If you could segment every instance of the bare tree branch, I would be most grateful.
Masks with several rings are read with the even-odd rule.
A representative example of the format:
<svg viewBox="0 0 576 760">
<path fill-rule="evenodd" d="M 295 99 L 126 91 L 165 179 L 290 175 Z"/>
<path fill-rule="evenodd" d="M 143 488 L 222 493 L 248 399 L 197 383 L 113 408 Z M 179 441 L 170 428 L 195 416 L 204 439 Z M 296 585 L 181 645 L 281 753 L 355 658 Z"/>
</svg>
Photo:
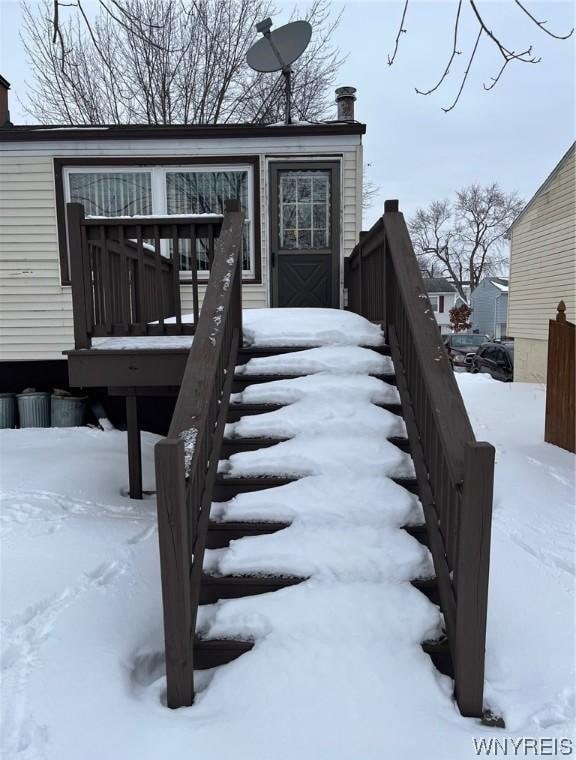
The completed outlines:
<svg viewBox="0 0 576 760">
<path fill-rule="evenodd" d="M 452 104 L 447 108 L 441 108 L 446 113 L 450 111 L 455 107 L 459 100 L 465 85 L 473 62 L 475 57 L 482 34 L 482 28 L 478 33 L 473 49 L 462 79 L 461 82 L 460 87 L 454 100 Z"/>
<path fill-rule="evenodd" d="M 404 28 L 404 24 L 409 3 L 409 0 L 405 0 L 405 2 L 401 19 L 397 35 L 396 37 L 394 50 L 392 56 L 388 55 L 388 65 L 392 65 L 396 57 L 398 51 L 400 38 L 402 33 L 406 33 L 406 29 Z"/>
<path fill-rule="evenodd" d="M 455 98 L 450 106 L 442 109 L 446 113 L 454 109 L 459 101 L 467 81 L 469 73 L 476 55 L 481 37 L 484 35 L 496 48 L 503 60 L 502 64 L 495 76 L 490 77 L 491 83 L 482 85 L 486 91 L 492 90 L 499 81 L 508 65 L 514 61 L 533 64 L 541 63 L 541 57 L 534 56 L 532 44 L 520 52 L 508 49 L 498 35 L 487 26 L 475 0 L 466 0 L 478 25 L 478 32 Z M 461 53 L 458 49 L 457 41 L 461 14 L 462 0 L 459 0 L 453 28 L 453 44 L 452 51 L 445 69 L 434 86 L 427 90 L 414 89 L 421 95 L 429 95 L 437 90 L 443 85 L 449 74 L 455 57 Z M 565 40 L 572 36 L 574 32 L 573 28 L 566 34 L 562 35 L 551 32 L 546 26 L 547 21 L 537 19 L 525 6 L 520 0 L 514 0 L 520 11 L 528 17 L 537 27 L 551 37 L 558 40 Z M 410 0 L 405 1 L 400 26 L 396 37 L 394 50 L 392 56 L 388 56 L 388 64 L 392 65 L 396 59 L 402 34 L 407 32 L 404 24 Z"/>
<path fill-rule="evenodd" d="M 574 27 L 567 35 L 559 35 L 552 32 L 544 26 L 548 22 L 545 20 L 539 21 L 531 14 L 519 0 L 513 0 L 529 18 L 543 31 L 550 36 L 556 39 L 563 40 L 568 39 L 574 33 Z"/>
<path fill-rule="evenodd" d="M 453 49 L 445 69 L 442 75 L 436 84 L 430 89 L 426 91 L 421 91 L 416 88 L 415 89 L 418 94 L 425 95 L 429 95 L 440 87 L 448 74 L 453 61 L 456 55 L 460 55 L 462 52 L 457 50 L 457 42 L 459 22 L 462 4 L 462 0 L 459 0 L 457 10 L 454 26 L 454 32 Z"/>
</svg>

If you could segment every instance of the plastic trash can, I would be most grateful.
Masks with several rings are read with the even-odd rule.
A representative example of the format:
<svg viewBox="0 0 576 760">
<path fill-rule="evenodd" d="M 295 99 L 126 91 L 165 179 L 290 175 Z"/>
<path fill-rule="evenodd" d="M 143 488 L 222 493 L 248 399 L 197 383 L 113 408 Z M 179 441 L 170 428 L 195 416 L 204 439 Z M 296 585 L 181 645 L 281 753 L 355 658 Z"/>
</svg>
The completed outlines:
<svg viewBox="0 0 576 760">
<path fill-rule="evenodd" d="M 21 428 L 36 427 L 50 427 L 50 393 L 46 392 L 29 391 L 17 395 L 18 410 Z"/>
<path fill-rule="evenodd" d="M 52 427 L 75 427 L 82 426 L 84 421 L 85 409 L 87 397 L 82 395 L 82 397 L 67 395 L 53 394 L 51 398 L 51 421 Z"/>
<path fill-rule="evenodd" d="M 15 394 L 11 393 L 0 393 L 0 429 L 7 429 L 14 428 L 16 423 L 16 401 Z"/>
</svg>

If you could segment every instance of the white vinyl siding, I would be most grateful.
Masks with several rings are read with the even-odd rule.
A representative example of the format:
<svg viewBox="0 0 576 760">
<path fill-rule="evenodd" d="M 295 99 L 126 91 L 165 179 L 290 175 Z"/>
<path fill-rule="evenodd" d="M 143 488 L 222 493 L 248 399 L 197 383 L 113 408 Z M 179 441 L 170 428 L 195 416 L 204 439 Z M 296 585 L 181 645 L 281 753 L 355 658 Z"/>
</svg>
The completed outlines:
<svg viewBox="0 0 576 760">
<path fill-rule="evenodd" d="M 32 360 L 61 359 L 63 351 L 74 347 L 70 286 L 61 286 L 55 199 L 53 158 L 115 156 L 146 157 L 168 156 L 197 157 L 222 155 L 259 156 L 260 184 L 260 219 L 262 284 L 245 283 L 242 288 L 244 308 L 260 308 L 269 305 L 268 258 L 268 178 L 269 159 L 310 159 L 334 161 L 336 156 L 341 156 L 341 257 L 349 254 L 357 241 L 361 225 L 362 150 L 359 135 L 275 138 L 159 139 L 131 141 L 118 140 L 78 141 L 46 141 L 0 144 L 0 360 Z M 182 306 L 185 311 L 192 311 L 190 285 L 182 284 Z"/>
<path fill-rule="evenodd" d="M 508 333 L 516 339 L 520 338 L 546 341 L 548 336 L 548 321 L 555 318 L 556 308 L 561 299 L 566 302 L 568 320 L 576 322 L 576 213 L 575 152 L 573 146 L 560 163 L 549 179 L 538 191 L 521 217 L 512 228 L 511 249 L 510 284 L 508 304 Z"/>
</svg>

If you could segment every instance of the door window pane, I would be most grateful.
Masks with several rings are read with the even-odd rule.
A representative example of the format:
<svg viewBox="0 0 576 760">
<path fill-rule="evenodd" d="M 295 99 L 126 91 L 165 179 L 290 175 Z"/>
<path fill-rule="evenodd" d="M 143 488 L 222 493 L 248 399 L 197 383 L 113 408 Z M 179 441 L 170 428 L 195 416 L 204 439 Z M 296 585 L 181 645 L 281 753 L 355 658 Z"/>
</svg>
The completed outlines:
<svg viewBox="0 0 576 760">
<path fill-rule="evenodd" d="M 142 215 L 152 214 L 152 203 L 151 174 L 147 172 L 70 172 L 69 177 L 70 202 L 82 203 L 87 216 L 103 216 L 108 217 Z"/>
<path fill-rule="evenodd" d="M 224 214 L 224 201 L 232 199 L 239 199 L 245 216 L 243 241 L 242 264 L 244 270 L 251 271 L 250 230 L 250 216 L 248 184 L 248 170 L 203 171 L 179 171 L 166 173 L 167 214 Z M 196 240 L 198 269 L 203 270 L 209 269 L 208 251 L 206 241 Z M 180 269 L 188 271 L 191 267 L 191 256 L 190 245 L 182 242 L 180 254 Z"/>
<path fill-rule="evenodd" d="M 279 248 L 284 249 L 306 250 L 326 248 L 330 247 L 331 223 L 330 207 L 331 197 L 330 179 L 331 175 L 329 170 L 303 170 L 299 171 L 284 171 L 279 173 Z"/>
</svg>

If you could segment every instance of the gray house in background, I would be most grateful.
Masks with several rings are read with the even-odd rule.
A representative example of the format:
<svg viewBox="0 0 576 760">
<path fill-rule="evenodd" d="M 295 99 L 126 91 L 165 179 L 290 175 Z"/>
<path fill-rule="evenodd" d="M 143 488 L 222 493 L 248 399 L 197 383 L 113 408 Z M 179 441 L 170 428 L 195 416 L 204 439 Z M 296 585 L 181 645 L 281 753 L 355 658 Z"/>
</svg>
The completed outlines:
<svg viewBox="0 0 576 760">
<path fill-rule="evenodd" d="M 490 336 L 498 340 L 503 339 L 507 334 L 508 281 L 508 279 L 492 277 L 487 277 L 482 280 L 472 292 L 470 298 L 470 305 L 473 310 L 471 318 L 473 331 Z"/>
</svg>

